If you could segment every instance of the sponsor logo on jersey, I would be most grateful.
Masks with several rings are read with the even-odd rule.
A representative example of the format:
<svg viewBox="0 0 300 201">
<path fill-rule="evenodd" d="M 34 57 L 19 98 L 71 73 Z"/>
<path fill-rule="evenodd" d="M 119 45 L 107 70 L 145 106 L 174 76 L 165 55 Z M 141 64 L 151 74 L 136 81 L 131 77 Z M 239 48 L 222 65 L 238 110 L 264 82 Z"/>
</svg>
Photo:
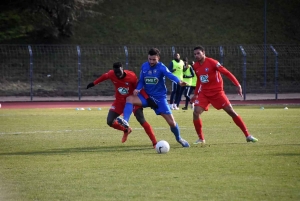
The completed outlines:
<svg viewBox="0 0 300 201">
<path fill-rule="evenodd" d="M 119 87 L 118 90 L 119 93 L 123 95 L 125 95 L 129 94 L 129 88 Z"/>
<path fill-rule="evenodd" d="M 146 84 L 154 84 L 154 85 L 158 83 L 158 81 L 159 81 L 157 77 L 145 77 L 144 80 Z"/>
<path fill-rule="evenodd" d="M 209 82 L 208 75 L 200 75 L 200 81 L 203 83 L 208 83 Z"/>
</svg>

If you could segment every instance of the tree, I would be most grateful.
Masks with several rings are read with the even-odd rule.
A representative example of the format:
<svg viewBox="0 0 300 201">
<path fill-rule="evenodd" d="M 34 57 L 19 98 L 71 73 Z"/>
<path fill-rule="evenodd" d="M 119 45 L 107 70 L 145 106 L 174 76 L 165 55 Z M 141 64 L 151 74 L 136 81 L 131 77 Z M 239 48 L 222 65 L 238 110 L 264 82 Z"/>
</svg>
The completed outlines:
<svg viewBox="0 0 300 201">
<path fill-rule="evenodd" d="M 38 37 L 43 38 L 52 38 L 56 39 L 68 37 L 72 36 L 74 32 L 73 27 L 74 23 L 80 19 L 80 17 L 83 17 L 87 15 L 95 15 L 100 14 L 93 11 L 92 7 L 104 1 L 90 0 L 11 0 L 8 4 L 0 3 L 0 11 L 10 13 L 7 11 L 15 10 L 19 10 L 19 15 L 25 17 L 30 24 L 34 27 L 33 31 Z"/>
</svg>

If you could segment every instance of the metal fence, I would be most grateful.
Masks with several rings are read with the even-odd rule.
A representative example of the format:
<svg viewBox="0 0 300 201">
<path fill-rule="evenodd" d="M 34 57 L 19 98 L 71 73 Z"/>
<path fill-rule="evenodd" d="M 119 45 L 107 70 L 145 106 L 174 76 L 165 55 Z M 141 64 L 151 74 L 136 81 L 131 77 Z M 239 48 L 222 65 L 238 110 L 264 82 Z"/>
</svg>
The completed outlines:
<svg viewBox="0 0 300 201">
<path fill-rule="evenodd" d="M 147 60 L 147 53 L 152 46 L 130 46 L 74 45 L 0 45 L 0 96 L 30 96 L 32 101 L 36 97 L 49 97 L 66 96 L 74 97 L 74 100 L 80 100 L 84 96 L 110 96 L 114 94 L 114 89 L 109 81 L 101 83 L 100 87 L 94 87 L 93 90 L 84 90 L 87 84 L 112 68 L 112 64 L 117 61 L 123 62 L 125 68 L 134 71 L 138 76 L 140 65 Z M 297 45 L 245 45 L 205 46 L 205 51 L 207 56 L 218 60 L 237 77 L 243 87 L 244 93 L 244 99 L 246 99 L 248 93 L 274 93 L 276 100 L 279 93 L 300 93 L 300 47 Z M 194 46 L 156 46 L 161 52 L 161 61 L 168 66 L 172 59 L 175 52 L 179 52 L 182 58 L 187 57 L 190 61 L 193 60 L 193 50 Z M 236 93 L 234 86 L 227 78 L 224 78 L 224 88 L 227 93 Z M 170 90 L 170 81 L 167 81 L 167 85 Z"/>
</svg>

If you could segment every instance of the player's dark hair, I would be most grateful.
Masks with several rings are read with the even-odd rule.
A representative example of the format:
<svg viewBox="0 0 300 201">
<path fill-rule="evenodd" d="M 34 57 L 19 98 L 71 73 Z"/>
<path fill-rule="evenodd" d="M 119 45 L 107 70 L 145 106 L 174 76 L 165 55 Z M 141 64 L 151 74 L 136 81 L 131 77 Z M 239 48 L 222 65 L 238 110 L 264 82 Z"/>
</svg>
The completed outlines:
<svg viewBox="0 0 300 201">
<path fill-rule="evenodd" d="M 199 50 L 198 49 L 203 52 L 205 51 L 204 47 L 200 45 L 201 46 L 197 46 L 193 49 L 195 50 Z"/>
<path fill-rule="evenodd" d="M 156 48 L 151 48 L 148 53 L 150 56 L 155 56 L 153 55 L 160 56 L 160 51 Z"/>
<path fill-rule="evenodd" d="M 113 64 L 113 68 L 119 68 L 123 66 L 121 62 L 116 62 Z"/>
</svg>

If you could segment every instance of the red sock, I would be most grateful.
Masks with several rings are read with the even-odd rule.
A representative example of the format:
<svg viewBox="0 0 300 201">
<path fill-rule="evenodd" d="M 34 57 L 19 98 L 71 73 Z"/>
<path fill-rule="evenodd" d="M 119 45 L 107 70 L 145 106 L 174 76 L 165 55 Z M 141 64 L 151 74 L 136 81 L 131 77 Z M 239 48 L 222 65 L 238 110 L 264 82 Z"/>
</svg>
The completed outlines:
<svg viewBox="0 0 300 201">
<path fill-rule="evenodd" d="M 148 122 L 144 122 L 142 125 L 145 131 L 149 137 L 152 142 L 153 146 L 156 145 L 157 141 L 154 133 L 152 128 Z"/>
<path fill-rule="evenodd" d="M 241 117 L 239 116 L 237 116 L 233 118 L 233 120 L 237 126 L 241 129 L 245 136 L 246 137 L 247 137 L 251 134 L 249 134 L 245 124 L 244 123 Z"/>
<path fill-rule="evenodd" d="M 196 131 L 199 138 L 199 139 L 204 140 L 204 136 L 202 130 L 202 121 L 200 117 L 199 119 L 195 120 L 193 120 L 194 126 Z"/>
<path fill-rule="evenodd" d="M 128 130 L 123 126 L 121 125 L 116 121 L 115 120 L 111 126 L 112 127 L 115 129 L 123 131 L 124 131 Z"/>
</svg>

